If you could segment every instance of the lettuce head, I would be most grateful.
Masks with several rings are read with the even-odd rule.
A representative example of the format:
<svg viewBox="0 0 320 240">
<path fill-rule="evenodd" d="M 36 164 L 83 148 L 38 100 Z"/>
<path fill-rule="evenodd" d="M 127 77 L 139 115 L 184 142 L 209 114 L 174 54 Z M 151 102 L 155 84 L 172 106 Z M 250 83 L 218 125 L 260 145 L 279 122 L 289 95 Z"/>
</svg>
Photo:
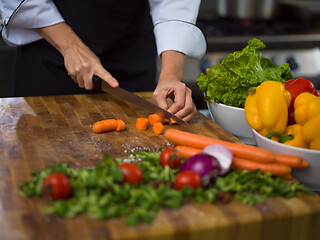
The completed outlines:
<svg viewBox="0 0 320 240">
<path fill-rule="evenodd" d="M 211 67 L 206 73 L 207 74 L 201 73 L 197 78 L 197 83 L 199 87 L 205 94 L 204 100 L 207 101 L 221 103 L 231 106 L 244 108 L 245 100 L 248 94 L 248 89 L 255 87 L 268 80 L 278 81 L 283 83 L 287 80 L 292 79 L 293 75 L 291 74 L 289 64 L 285 63 L 278 67 L 269 59 L 262 56 L 260 50 L 265 48 L 265 44 L 258 39 L 254 38 L 248 42 L 247 46 L 240 51 L 235 52 L 226 56 L 221 62 Z"/>
</svg>

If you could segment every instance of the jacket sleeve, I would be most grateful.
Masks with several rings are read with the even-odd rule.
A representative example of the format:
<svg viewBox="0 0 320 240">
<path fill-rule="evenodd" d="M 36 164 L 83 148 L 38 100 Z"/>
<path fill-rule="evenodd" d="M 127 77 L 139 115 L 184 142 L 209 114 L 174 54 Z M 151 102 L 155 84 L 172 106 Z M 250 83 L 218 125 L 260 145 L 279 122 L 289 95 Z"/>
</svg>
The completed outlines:
<svg viewBox="0 0 320 240">
<path fill-rule="evenodd" d="M 154 30 L 157 46 L 158 55 L 160 55 L 163 51 L 172 50 L 178 51 L 195 58 L 200 58 L 205 54 L 207 45 L 205 38 L 201 30 L 195 25 L 197 18 L 201 0 L 149 0 L 150 8 L 154 26 Z"/>
<path fill-rule="evenodd" d="M 64 21 L 52 0 L 1 0 L 0 11 L 2 17 L 1 21 L 2 29 L 2 38 L 8 45 L 13 46 L 17 46 L 27 44 L 38 40 L 43 38 L 33 29 L 49 26 L 56 24 Z"/>
</svg>

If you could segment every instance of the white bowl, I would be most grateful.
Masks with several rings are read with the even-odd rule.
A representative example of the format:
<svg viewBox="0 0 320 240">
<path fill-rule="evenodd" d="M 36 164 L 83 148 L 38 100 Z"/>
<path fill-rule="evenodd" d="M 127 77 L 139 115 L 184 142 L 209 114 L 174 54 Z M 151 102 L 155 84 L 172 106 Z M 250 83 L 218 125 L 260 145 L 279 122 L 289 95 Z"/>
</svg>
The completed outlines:
<svg viewBox="0 0 320 240">
<path fill-rule="evenodd" d="M 251 128 L 248 124 L 245 118 L 244 108 L 233 107 L 219 103 L 211 102 L 207 102 L 207 105 L 212 118 L 219 125 L 233 135 L 243 142 L 247 144 L 256 145 L 255 140 Z"/>
<path fill-rule="evenodd" d="M 320 151 L 295 147 L 276 142 L 265 137 L 261 135 L 254 130 L 253 129 L 253 133 L 258 147 L 260 147 L 271 151 L 277 153 L 289 155 L 294 155 L 299 156 L 303 158 L 309 162 L 309 167 L 301 169 L 293 169 L 292 176 L 296 179 L 302 182 L 313 191 L 320 191 Z"/>
</svg>

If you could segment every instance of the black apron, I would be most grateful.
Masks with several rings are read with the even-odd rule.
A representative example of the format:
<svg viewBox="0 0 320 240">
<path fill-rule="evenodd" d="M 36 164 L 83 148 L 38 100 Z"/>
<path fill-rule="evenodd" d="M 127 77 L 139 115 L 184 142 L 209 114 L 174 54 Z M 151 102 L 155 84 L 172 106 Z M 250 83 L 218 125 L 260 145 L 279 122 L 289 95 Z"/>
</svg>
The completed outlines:
<svg viewBox="0 0 320 240">
<path fill-rule="evenodd" d="M 82 40 L 100 59 L 102 64 L 119 82 L 120 86 L 130 91 L 153 91 L 156 85 L 156 50 L 153 32 L 153 27 L 149 7 L 148 0 L 55 0 L 54 1 L 58 9 L 65 20 Z M 17 48 L 16 66 L 14 88 L 14 96 L 30 96 L 51 95 L 72 94 L 91 93 L 95 91 L 88 91 L 79 87 L 68 75 L 64 65 L 64 61 L 61 54 L 45 40 L 42 39 L 33 43 L 23 46 Z"/>
</svg>

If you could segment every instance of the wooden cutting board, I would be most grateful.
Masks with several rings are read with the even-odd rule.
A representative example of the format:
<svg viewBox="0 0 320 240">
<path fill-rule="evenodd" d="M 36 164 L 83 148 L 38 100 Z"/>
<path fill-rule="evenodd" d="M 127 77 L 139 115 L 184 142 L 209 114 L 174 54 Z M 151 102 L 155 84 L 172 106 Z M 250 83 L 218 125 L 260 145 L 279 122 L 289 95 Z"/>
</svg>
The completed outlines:
<svg viewBox="0 0 320 240">
<path fill-rule="evenodd" d="M 290 199 L 272 198 L 253 207 L 233 201 L 227 204 L 208 204 L 194 205 L 188 204 L 177 210 L 162 209 L 151 225 L 142 224 L 134 228 L 127 227 L 121 218 L 112 220 L 97 220 L 80 216 L 73 219 L 64 219 L 54 216 L 42 216 L 41 211 L 48 204 L 42 199 L 37 200 L 19 197 L 19 184 L 29 180 L 32 170 L 42 170 L 45 166 L 63 162 L 74 168 L 92 166 L 101 162 L 105 154 L 109 154 L 115 157 L 125 157 L 133 150 L 155 150 L 171 145 L 162 135 L 158 136 L 153 134 L 151 129 L 144 131 L 135 130 L 135 122 L 137 117 L 147 117 L 149 113 L 130 104 L 105 94 L 81 95 L 17 98 L 0 98 L 0 240 L 69 239 L 79 240 L 100 239 L 194 239 L 245 240 L 252 239 L 256 240 L 297 239 L 305 240 L 310 239 L 320 239 L 320 196 L 303 196 Z M 212 121 L 199 113 L 189 126 L 184 125 L 174 126 L 165 125 L 165 128 L 175 128 L 233 142 L 241 142 Z M 91 131 L 91 127 L 94 122 L 109 118 L 122 119 L 126 124 L 126 130 L 122 132 L 112 132 L 96 134 Z M 151 93 L 139 93 L 143 97 L 154 102 Z"/>
</svg>

